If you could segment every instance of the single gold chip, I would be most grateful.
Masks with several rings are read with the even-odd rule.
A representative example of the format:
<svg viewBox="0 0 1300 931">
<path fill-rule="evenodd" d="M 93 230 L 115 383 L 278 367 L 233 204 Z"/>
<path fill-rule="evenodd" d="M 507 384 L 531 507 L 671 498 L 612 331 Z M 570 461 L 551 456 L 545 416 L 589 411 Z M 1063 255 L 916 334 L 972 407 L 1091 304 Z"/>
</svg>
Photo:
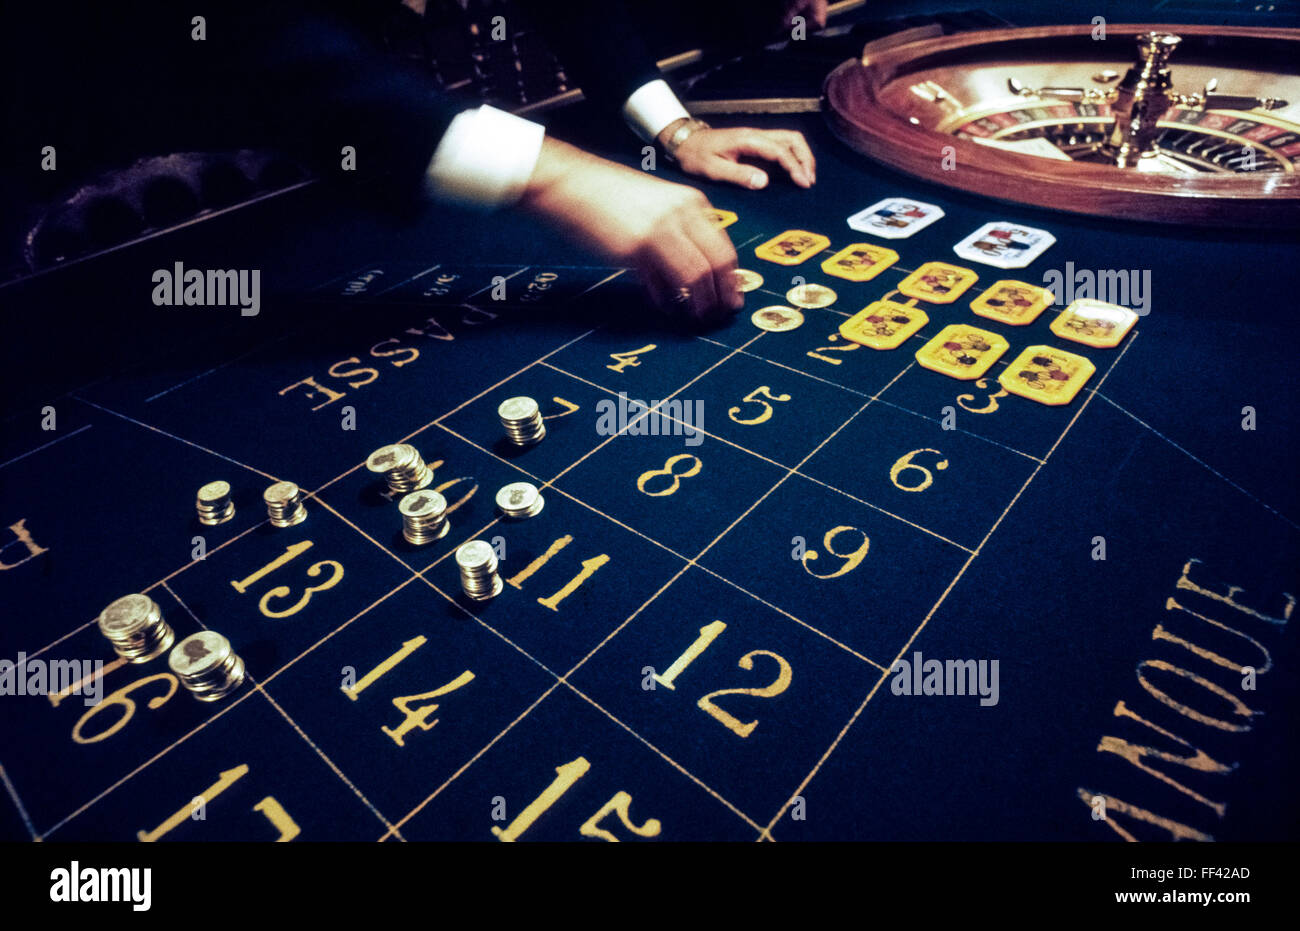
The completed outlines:
<svg viewBox="0 0 1300 931">
<path fill-rule="evenodd" d="M 795 329 L 802 325 L 804 321 L 804 315 L 798 310 L 780 305 L 774 305 L 757 310 L 751 316 L 751 320 L 755 326 L 762 330 L 770 332 L 783 332 Z"/>
<path fill-rule="evenodd" d="M 837 298 L 836 292 L 830 288 L 819 284 L 810 283 L 794 286 L 786 294 L 787 301 L 794 306 L 809 309 L 815 309 L 827 307 L 834 303 Z"/>
</svg>

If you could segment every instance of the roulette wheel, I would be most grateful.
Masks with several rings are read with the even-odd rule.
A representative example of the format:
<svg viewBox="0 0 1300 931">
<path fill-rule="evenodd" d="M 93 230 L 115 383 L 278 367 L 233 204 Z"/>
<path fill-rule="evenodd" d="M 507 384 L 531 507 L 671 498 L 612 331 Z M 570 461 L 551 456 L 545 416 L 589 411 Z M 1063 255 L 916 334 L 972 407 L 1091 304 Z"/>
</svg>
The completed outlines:
<svg viewBox="0 0 1300 931">
<path fill-rule="evenodd" d="M 1080 24 L 984 30 L 944 36 L 923 28 L 866 44 L 860 58 L 842 63 L 825 81 L 827 116 L 834 132 L 857 151 L 909 174 L 971 192 L 1078 213 L 1173 223 L 1193 222 L 1245 226 L 1300 224 L 1300 179 L 1295 170 L 1300 141 L 1300 30 L 1249 27 Z"/>
</svg>

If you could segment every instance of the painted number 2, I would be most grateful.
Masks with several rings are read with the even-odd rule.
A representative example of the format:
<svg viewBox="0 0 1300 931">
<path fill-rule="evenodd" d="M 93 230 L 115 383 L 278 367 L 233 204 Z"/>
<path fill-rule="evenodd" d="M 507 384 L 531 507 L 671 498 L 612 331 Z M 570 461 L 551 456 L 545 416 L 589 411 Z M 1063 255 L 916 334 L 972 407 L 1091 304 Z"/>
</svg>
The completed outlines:
<svg viewBox="0 0 1300 931">
<path fill-rule="evenodd" d="M 787 690 L 792 680 L 792 669 L 784 658 L 769 650 L 753 650 L 741 657 L 737 664 L 745 671 L 753 671 L 756 657 L 767 657 L 777 663 L 777 675 L 769 685 L 759 688 L 727 688 L 710 692 L 698 700 L 696 705 L 741 738 L 749 737 L 758 725 L 758 720 L 745 723 L 715 703 L 715 699 L 730 695 L 741 695 L 760 698 L 776 697 Z M 716 621 L 701 628 L 699 637 L 667 668 L 662 676 L 657 674 L 653 678 L 658 684 L 675 691 L 675 681 L 713 642 L 728 626 L 722 621 Z"/>
</svg>

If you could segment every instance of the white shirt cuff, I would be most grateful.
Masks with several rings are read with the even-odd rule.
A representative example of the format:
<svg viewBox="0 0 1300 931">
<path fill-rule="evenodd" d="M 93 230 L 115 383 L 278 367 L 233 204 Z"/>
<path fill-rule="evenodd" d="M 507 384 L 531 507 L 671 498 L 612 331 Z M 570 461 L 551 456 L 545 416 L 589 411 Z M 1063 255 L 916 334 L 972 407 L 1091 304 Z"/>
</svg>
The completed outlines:
<svg viewBox="0 0 1300 931">
<path fill-rule="evenodd" d="M 647 142 L 654 142 L 659 133 L 672 122 L 690 115 L 665 80 L 656 79 L 638 88 L 626 101 L 622 111 L 625 119 L 637 135 Z"/>
<path fill-rule="evenodd" d="M 481 207 L 499 207 L 514 203 L 521 197 L 537 163 L 544 137 L 544 126 L 484 104 L 476 109 L 463 111 L 454 117 L 428 165 L 427 176 L 434 194 L 443 199 Z"/>
</svg>

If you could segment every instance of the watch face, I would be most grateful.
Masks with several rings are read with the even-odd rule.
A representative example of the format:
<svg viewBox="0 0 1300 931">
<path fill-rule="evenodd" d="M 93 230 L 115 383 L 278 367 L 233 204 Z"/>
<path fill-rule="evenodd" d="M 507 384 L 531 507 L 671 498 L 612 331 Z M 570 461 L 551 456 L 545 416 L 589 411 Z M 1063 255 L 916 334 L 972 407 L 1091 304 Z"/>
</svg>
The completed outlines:
<svg viewBox="0 0 1300 931">
<path fill-rule="evenodd" d="M 677 150 L 686 140 L 692 134 L 697 130 L 709 128 L 708 124 L 703 121 L 692 118 L 688 118 L 685 122 L 674 131 L 665 145 L 665 150 L 670 157 L 674 157 Z"/>
</svg>

